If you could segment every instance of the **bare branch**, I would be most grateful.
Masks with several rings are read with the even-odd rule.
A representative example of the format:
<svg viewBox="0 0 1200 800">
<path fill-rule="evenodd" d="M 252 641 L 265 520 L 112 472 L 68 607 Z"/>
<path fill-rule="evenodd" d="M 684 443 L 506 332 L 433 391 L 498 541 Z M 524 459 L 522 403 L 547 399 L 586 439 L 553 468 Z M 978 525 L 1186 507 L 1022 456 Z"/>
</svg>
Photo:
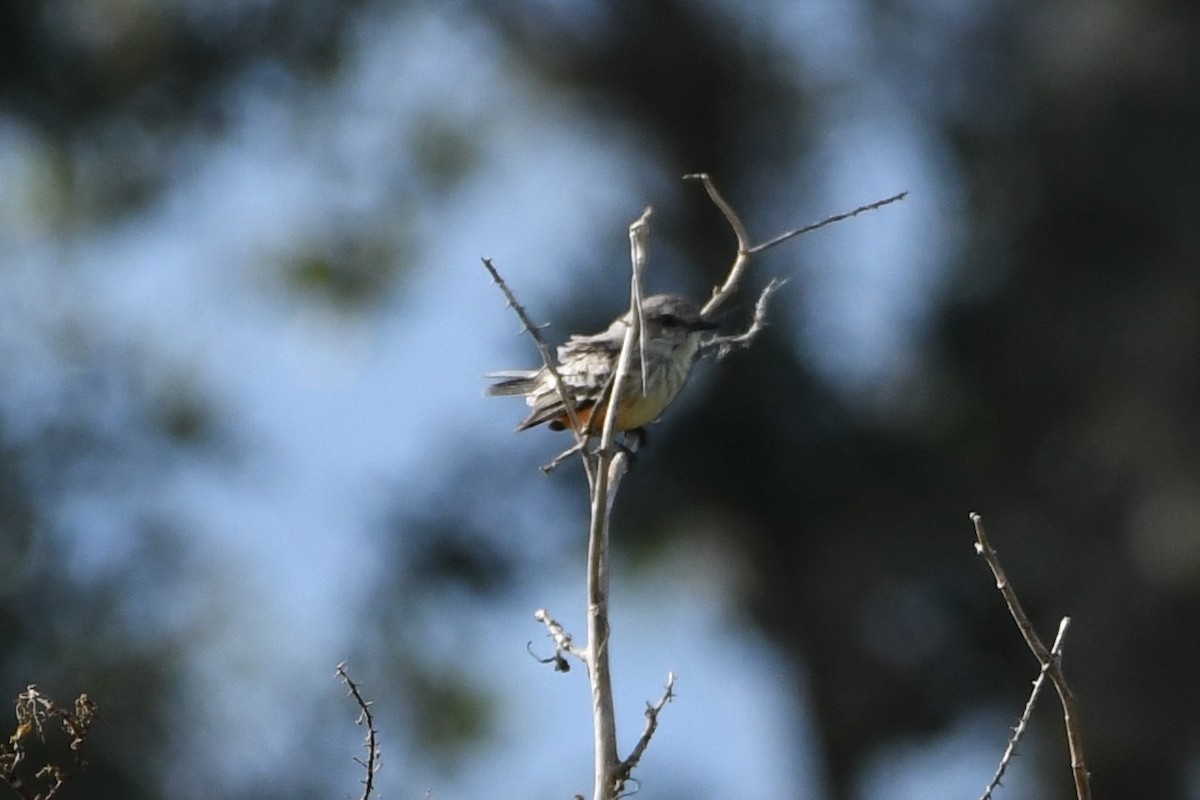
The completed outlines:
<svg viewBox="0 0 1200 800">
<path fill-rule="evenodd" d="M 890 197 L 861 206 L 851 211 L 836 214 L 814 223 L 783 233 L 768 241 L 751 247 L 748 252 L 752 254 L 761 252 L 784 242 L 790 239 L 816 230 L 825 226 L 851 218 L 865 212 L 874 210 L 904 199 L 909 192 L 904 191 Z"/>
<path fill-rule="evenodd" d="M 9 785 L 18 796 L 27 800 L 50 800 L 58 795 L 71 777 L 87 767 L 83 752 L 92 726 L 99 717 L 97 707 L 87 694 L 79 694 L 72 709 L 59 707 L 33 683 L 17 696 L 15 703 L 16 730 L 9 736 L 0 740 L 0 780 Z"/>
<path fill-rule="evenodd" d="M 642 287 L 648 255 L 649 219 L 652 213 L 652 207 L 646 207 L 640 217 L 631 226 L 629 230 L 631 253 L 632 276 L 631 283 L 631 314 L 636 316 L 639 331 L 644 328 L 644 322 Z M 640 388 L 644 395 L 648 390 L 648 379 L 647 375 L 648 361 L 645 350 L 645 340 L 640 334 L 636 337 L 640 361 Z M 614 403 L 609 407 L 616 407 Z"/>
<path fill-rule="evenodd" d="M 546 464 L 540 466 L 539 469 L 542 473 L 547 475 L 556 469 L 564 461 L 572 455 L 576 453 L 581 453 L 586 443 L 586 439 L 583 441 L 578 441 L 558 454 Z M 587 461 L 586 454 L 583 460 Z"/>
<path fill-rule="evenodd" d="M 1090 779 L 1083 752 L 1076 700 L 1069 687 L 1061 668 L 1061 655 L 1062 643 L 1057 641 L 1055 646 L 1060 652 L 1053 653 L 1047 649 L 1032 626 L 1003 570 L 997 554 L 989 540 L 980 515 L 972 512 L 970 517 L 974 525 L 977 541 L 975 546 L 976 552 L 986 560 L 995 578 L 997 587 L 1000 591 L 1011 614 L 1027 644 L 1058 693 L 1063 711 L 1077 800 L 1091 800 Z M 1070 618 L 1065 618 L 1059 629 L 1059 638 L 1065 635 L 1065 630 Z"/>
<path fill-rule="evenodd" d="M 1037 700 L 1044 685 L 1051 661 L 1043 664 L 1037 678 L 1033 683 L 1032 691 L 1021 716 L 1010 738 L 994 775 L 979 800 L 991 800 L 993 792 L 998 788 L 1009 765 L 1016 754 L 1016 749 L 1027 727 Z M 1061 655 L 1066 633 L 1070 623 L 1070 617 L 1064 617 L 1060 623 L 1058 633 L 1050 651 L 1052 660 L 1058 659 Z"/>
<path fill-rule="evenodd" d="M 356 725 L 366 725 L 368 731 L 363 742 L 367 752 L 366 762 L 356 757 L 354 761 L 364 767 L 367 776 L 361 782 L 365 785 L 360 800 L 368 800 L 374 788 L 374 777 L 379 769 L 380 751 L 377 740 L 377 736 L 369 701 L 365 700 L 358 686 L 349 676 L 345 668 L 345 661 L 337 665 L 336 674 L 348 689 L 348 695 L 353 697 L 360 710 Z"/>
<path fill-rule="evenodd" d="M 509 307 L 513 309 L 521 321 L 524 332 L 528 332 L 535 342 L 544 365 L 551 374 L 557 391 L 564 404 L 572 432 L 575 437 L 578 450 L 583 453 L 589 434 L 579 422 L 573 396 L 567 392 L 552 352 L 539 331 L 538 326 L 534 325 L 525 310 L 489 258 L 482 258 L 483 264 L 505 296 Z M 562 459 L 557 459 L 547 468 L 543 468 L 543 472 L 549 472 Z M 585 469 L 589 469 L 587 457 L 583 458 Z M 564 459 L 570 452 L 562 454 Z"/>
<path fill-rule="evenodd" d="M 702 316 L 710 316 L 734 294 L 747 266 L 751 255 L 766 250 L 790 239 L 832 224 L 901 200 L 907 195 L 907 191 L 857 208 L 851 211 L 833 215 L 815 223 L 788 231 L 760 244 L 752 246 L 744 225 L 732 207 L 717 190 L 710 177 L 704 173 L 684 175 L 685 179 L 700 180 L 710 198 L 726 218 L 737 239 L 737 252 L 724 283 L 714 290 L 713 295 L 702 309 Z"/>
<path fill-rule="evenodd" d="M 632 772 L 640 761 L 657 729 L 659 715 L 666 705 L 674 699 L 675 674 L 669 671 L 667 682 L 664 693 L 656 704 L 647 703 L 645 714 L 646 718 L 646 724 L 642 734 L 634 748 L 626 759 L 621 762 L 617 775 L 618 792 L 630 778 Z"/>
<path fill-rule="evenodd" d="M 1041 641 L 1024 611 L 1015 592 L 1005 574 L 996 552 L 992 547 L 985 530 L 981 516 L 974 513 L 970 515 L 974 524 L 977 538 L 975 549 L 978 555 L 983 556 L 991 569 L 996 581 L 996 587 L 1000 591 L 1011 614 L 1027 644 L 1041 665 L 1050 661 L 1049 652 Z"/>
<path fill-rule="evenodd" d="M 614 796 L 615 774 L 619 766 L 609 653 L 610 629 L 608 614 L 610 513 L 620 479 L 628 469 L 629 451 L 617 451 L 615 444 L 617 411 L 621 394 L 631 367 L 633 352 L 641 337 L 641 281 L 645 267 L 651 208 L 647 208 L 629 228 L 632 268 L 630 299 L 630 318 L 609 389 L 596 466 L 591 475 L 591 512 L 587 564 L 587 619 L 588 627 L 587 664 L 592 691 L 594 735 L 594 800 L 609 800 Z"/>
<path fill-rule="evenodd" d="M 543 664 L 553 660 L 558 670 L 564 672 L 569 671 L 569 663 L 564 660 L 561 654 L 565 653 L 580 659 L 586 663 L 586 655 L 584 651 L 573 643 L 573 639 L 570 633 L 566 631 L 562 625 L 558 623 L 546 609 L 542 608 L 535 611 L 534 618 L 545 625 L 548 633 L 555 643 L 556 658 L 544 661 Z"/>
<path fill-rule="evenodd" d="M 757 336 L 767 324 L 767 313 L 769 301 L 774 293 L 786 283 L 786 279 L 772 279 L 763 290 L 756 303 L 751 325 L 741 334 L 722 336 L 716 336 L 704 342 L 699 353 L 702 357 L 715 351 L 718 359 L 722 359 L 734 350 L 743 349 L 751 345 Z"/>
<path fill-rule="evenodd" d="M 710 198 L 726 218 L 737 239 L 737 250 L 734 261 L 722 286 L 714 290 L 714 294 L 702 308 L 701 315 L 705 317 L 710 316 L 735 292 L 748 263 L 751 250 L 749 238 L 742 222 L 732 207 L 717 190 L 709 175 L 705 173 L 696 173 L 683 176 L 687 179 L 700 180 Z"/>
</svg>

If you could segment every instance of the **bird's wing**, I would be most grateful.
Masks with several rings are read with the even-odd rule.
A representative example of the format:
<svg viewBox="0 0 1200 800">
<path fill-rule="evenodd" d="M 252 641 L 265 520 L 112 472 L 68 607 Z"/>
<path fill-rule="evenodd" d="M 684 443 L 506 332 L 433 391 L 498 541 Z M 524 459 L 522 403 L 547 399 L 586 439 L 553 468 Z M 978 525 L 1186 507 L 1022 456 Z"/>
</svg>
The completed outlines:
<svg viewBox="0 0 1200 800">
<path fill-rule="evenodd" d="M 576 334 L 571 335 L 566 342 L 557 349 L 560 364 L 565 364 L 574 356 L 586 353 L 619 353 L 623 343 L 627 324 L 619 317 L 604 331 L 590 335 Z"/>
<path fill-rule="evenodd" d="M 608 386 L 614 364 L 621 345 L 621 339 L 613 337 L 607 332 L 591 335 L 573 335 L 558 350 L 559 363 L 557 369 L 567 392 L 571 396 L 577 411 L 583 411 L 594 405 Z M 544 369 L 542 378 L 536 390 L 528 394 L 527 401 L 532 407 L 530 414 L 519 424 L 518 431 L 546 422 L 561 419 L 566 413 L 566 406 L 559 395 L 552 376 Z"/>
</svg>

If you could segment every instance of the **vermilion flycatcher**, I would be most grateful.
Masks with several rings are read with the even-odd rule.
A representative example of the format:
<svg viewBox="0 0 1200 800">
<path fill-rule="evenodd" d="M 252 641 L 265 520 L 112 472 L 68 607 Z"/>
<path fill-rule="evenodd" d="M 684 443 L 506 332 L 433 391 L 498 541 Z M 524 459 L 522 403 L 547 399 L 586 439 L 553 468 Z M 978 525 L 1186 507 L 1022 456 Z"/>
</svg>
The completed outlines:
<svg viewBox="0 0 1200 800">
<path fill-rule="evenodd" d="M 615 425 L 618 432 L 640 429 L 658 418 L 683 389 L 699 352 L 703 333 L 720 327 L 702 318 L 699 309 L 685 298 L 661 293 L 645 298 L 642 304 L 641 344 L 633 347 L 632 361 L 620 393 Z M 572 335 L 557 351 L 557 369 L 567 393 L 571 396 L 580 426 L 590 434 L 598 434 L 604 423 L 606 400 L 611 394 L 611 385 L 629 322 L 629 312 L 615 319 L 605 331 L 590 335 Z M 522 395 L 533 410 L 517 427 L 518 432 L 547 422 L 553 431 L 569 427 L 569 416 L 550 370 L 544 366 L 540 369 L 496 372 L 486 376 L 499 381 L 487 389 L 487 395 Z"/>
</svg>

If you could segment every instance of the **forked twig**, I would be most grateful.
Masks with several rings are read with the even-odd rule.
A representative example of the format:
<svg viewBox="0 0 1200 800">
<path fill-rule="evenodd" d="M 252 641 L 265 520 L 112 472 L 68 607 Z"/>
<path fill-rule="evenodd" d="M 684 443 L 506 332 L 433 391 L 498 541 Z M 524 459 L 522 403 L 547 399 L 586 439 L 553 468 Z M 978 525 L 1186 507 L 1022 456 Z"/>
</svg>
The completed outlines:
<svg viewBox="0 0 1200 800">
<path fill-rule="evenodd" d="M 751 345 L 756 337 L 767 324 L 767 313 L 769 301 L 775 292 L 786 283 L 786 279 L 771 279 L 761 293 L 756 303 L 751 324 L 742 334 L 723 336 L 715 336 L 705 341 L 701 348 L 701 355 L 707 355 L 715 351 L 717 360 L 724 359 L 731 351 L 743 349 Z"/>
<path fill-rule="evenodd" d="M 1038 676 L 1033 683 L 1033 688 L 1018 723 L 1015 727 L 993 777 L 979 800 L 990 800 L 994 791 L 998 788 L 1009 765 L 1016 754 L 1016 748 L 1027 727 L 1037 700 L 1044 685 L 1050 662 L 1042 666 Z M 1050 650 L 1052 660 L 1060 659 L 1066 632 L 1070 623 L 1070 617 L 1064 617 L 1061 621 L 1055 641 Z"/>
<path fill-rule="evenodd" d="M 874 210 L 903 199 L 907 195 L 907 191 L 857 208 L 851 211 L 833 215 L 817 222 L 788 231 L 758 245 L 752 245 L 745 227 L 737 213 L 719 192 L 707 173 L 685 174 L 684 179 L 699 180 L 713 202 L 723 214 L 733 231 L 737 241 L 737 252 L 724 283 L 715 289 L 713 295 L 702 309 L 702 316 L 710 316 L 735 293 L 747 266 L 751 255 L 768 249 L 793 238 L 868 211 Z"/>
<path fill-rule="evenodd" d="M 987 562 L 1013 619 L 1030 649 L 1037 659 L 1044 675 L 1048 676 L 1060 698 L 1069 750 L 1077 800 L 1091 800 L 1090 779 L 1083 751 L 1076 700 L 1061 669 L 1062 641 L 1070 618 L 1063 618 L 1053 651 L 1046 648 L 1025 613 L 1014 590 L 1007 578 L 997 555 L 989 540 L 980 515 L 972 512 L 970 518 L 974 525 L 977 540 L 975 549 Z"/>
<path fill-rule="evenodd" d="M 621 762 L 616 777 L 619 782 L 617 791 L 621 791 L 640 761 L 658 727 L 658 717 L 667 704 L 675 698 L 674 689 L 676 677 L 674 673 L 669 671 L 665 691 L 656 704 L 647 703 L 645 714 L 646 718 L 646 725 L 640 738 L 628 757 Z"/>
</svg>

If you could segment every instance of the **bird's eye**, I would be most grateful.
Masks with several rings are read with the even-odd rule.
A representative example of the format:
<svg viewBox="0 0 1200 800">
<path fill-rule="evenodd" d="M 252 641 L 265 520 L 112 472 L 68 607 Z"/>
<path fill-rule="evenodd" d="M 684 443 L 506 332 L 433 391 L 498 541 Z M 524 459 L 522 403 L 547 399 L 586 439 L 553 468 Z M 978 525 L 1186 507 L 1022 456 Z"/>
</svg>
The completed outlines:
<svg viewBox="0 0 1200 800">
<path fill-rule="evenodd" d="M 659 316 L 659 323 L 666 327 L 674 327 L 679 326 L 683 322 L 676 316 L 670 313 Z"/>
</svg>

